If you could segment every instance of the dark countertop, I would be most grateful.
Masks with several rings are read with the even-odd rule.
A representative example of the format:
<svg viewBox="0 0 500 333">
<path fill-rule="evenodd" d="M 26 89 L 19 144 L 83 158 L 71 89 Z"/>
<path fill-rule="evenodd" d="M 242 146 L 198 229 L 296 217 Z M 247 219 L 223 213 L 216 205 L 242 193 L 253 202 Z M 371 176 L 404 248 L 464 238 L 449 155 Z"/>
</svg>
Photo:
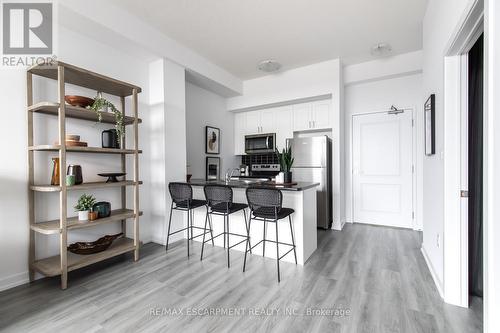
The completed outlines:
<svg viewBox="0 0 500 333">
<path fill-rule="evenodd" d="M 210 184 L 227 185 L 233 188 L 246 188 L 251 187 L 272 188 L 279 189 L 283 191 L 302 191 L 313 188 L 321 184 L 318 183 L 306 182 L 299 182 L 295 185 L 279 185 L 266 183 L 250 184 L 246 184 L 242 182 L 238 181 L 232 181 L 226 184 L 224 181 L 220 181 L 212 180 L 208 181 L 203 179 L 191 179 L 190 182 L 182 182 L 189 184 L 193 186 L 204 186 Z"/>
</svg>

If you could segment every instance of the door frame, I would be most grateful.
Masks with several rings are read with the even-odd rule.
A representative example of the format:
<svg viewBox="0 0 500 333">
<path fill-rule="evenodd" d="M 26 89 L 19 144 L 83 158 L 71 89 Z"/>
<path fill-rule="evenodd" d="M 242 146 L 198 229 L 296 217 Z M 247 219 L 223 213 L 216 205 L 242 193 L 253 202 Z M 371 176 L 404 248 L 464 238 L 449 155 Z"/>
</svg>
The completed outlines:
<svg viewBox="0 0 500 333">
<path fill-rule="evenodd" d="M 482 0 L 475 0 L 469 9 L 462 25 L 457 30 L 448 44 L 444 58 L 444 217 L 443 250 L 444 274 L 443 280 L 444 294 L 444 302 L 463 307 L 469 307 L 468 236 L 468 203 L 467 198 L 462 197 L 462 191 L 468 191 L 468 58 L 467 54 L 484 30 L 484 13 Z"/>
<path fill-rule="evenodd" d="M 417 154 L 417 123 L 415 117 L 415 107 L 403 107 L 398 109 L 400 109 L 411 113 L 412 129 L 412 163 L 413 167 L 412 180 L 412 230 L 421 230 L 421 225 L 417 222 L 419 215 L 416 208 L 418 207 L 418 182 L 419 164 L 416 158 Z M 354 209 L 355 205 L 354 196 L 354 171 L 353 167 L 354 163 L 354 153 L 353 149 L 354 143 L 354 117 L 366 115 L 387 113 L 391 109 L 387 109 L 381 110 L 363 112 L 359 112 L 351 115 L 350 123 L 350 148 L 349 146 L 350 154 L 350 164 L 351 168 L 350 173 L 350 191 L 349 195 L 351 199 L 351 215 L 353 223 L 357 223 L 354 219 Z"/>
</svg>

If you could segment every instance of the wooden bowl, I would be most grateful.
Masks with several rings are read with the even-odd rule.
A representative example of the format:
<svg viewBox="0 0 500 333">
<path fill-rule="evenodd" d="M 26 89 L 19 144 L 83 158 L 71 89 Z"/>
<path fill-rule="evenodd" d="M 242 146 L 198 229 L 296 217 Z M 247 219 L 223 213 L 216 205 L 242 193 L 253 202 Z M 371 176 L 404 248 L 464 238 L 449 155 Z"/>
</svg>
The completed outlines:
<svg viewBox="0 0 500 333">
<path fill-rule="evenodd" d="M 66 95 L 65 98 L 66 103 L 71 104 L 69 105 L 85 108 L 93 104 L 94 103 L 94 99 L 88 98 L 88 97 L 72 95 Z"/>
<path fill-rule="evenodd" d="M 114 240 L 123 236 L 123 232 L 115 235 L 108 235 L 104 236 L 93 242 L 79 242 L 68 245 L 68 250 L 73 253 L 83 255 L 87 255 L 96 253 L 104 251 L 109 248 Z"/>
<path fill-rule="evenodd" d="M 80 135 L 68 134 L 67 133 L 65 140 L 68 141 L 80 141 Z"/>
</svg>

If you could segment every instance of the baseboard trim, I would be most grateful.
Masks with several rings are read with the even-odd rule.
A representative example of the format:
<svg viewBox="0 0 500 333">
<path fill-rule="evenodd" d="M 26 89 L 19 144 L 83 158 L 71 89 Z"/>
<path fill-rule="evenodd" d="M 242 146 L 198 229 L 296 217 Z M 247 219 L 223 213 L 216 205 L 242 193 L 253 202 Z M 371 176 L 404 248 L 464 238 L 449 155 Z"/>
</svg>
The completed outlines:
<svg viewBox="0 0 500 333">
<path fill-rule="evenodd" d="M 8 276 L 1 279 L 0 280 L 0 291 L 2 291 L 16 287 L 20 285 L 25 284 L 29 282 L 29 272 L 27 271 Z"/>
<path fill-rule="evenodd" d="M 439 279 L 433 266 L 430 260 L 424 247 L 422 245 L 421 250 L 421 252 L 427 265 L 437 289 L 441 298 L 444 299 L 444 289 L 442 283 Z"/>
<path fill-rule="evenodd" d="M 334 223 L 333 225 L 332 223 L 332 227 L 331 229 L 339 231 L 343 231 L 342 230 L 346 222 L 344 221 L 340 223 L 340 226 L 338 226 L 338 225 Z"/>
</svg>

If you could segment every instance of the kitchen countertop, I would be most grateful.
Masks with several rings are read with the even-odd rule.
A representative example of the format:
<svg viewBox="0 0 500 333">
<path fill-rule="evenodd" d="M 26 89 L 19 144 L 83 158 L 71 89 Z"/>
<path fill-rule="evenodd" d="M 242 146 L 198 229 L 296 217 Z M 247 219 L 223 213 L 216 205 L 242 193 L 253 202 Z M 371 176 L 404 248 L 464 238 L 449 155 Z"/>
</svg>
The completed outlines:
<svg viewBox="0 0 500 333">
<path fill-rule="evenodd" d="M 218 180 L 209 180 L 209 181 L 202 179 L 191 179 L 190 182 L 183 182 L 194 186 L 203 186 L 211 184 L 227 185 L 233 188 L 247 188 L 252 187 L 269 188 L 273 188 L 278 189 L 284 191 L 302 191 L 310 189 L 320 185 L 319 183 L 307 182 L 299 182 L 295 185 L 287 185 L 263 183 L 246 184 L 246 183 L 238 181 L 231 181 L 228 183 Z"/>
</svg>

